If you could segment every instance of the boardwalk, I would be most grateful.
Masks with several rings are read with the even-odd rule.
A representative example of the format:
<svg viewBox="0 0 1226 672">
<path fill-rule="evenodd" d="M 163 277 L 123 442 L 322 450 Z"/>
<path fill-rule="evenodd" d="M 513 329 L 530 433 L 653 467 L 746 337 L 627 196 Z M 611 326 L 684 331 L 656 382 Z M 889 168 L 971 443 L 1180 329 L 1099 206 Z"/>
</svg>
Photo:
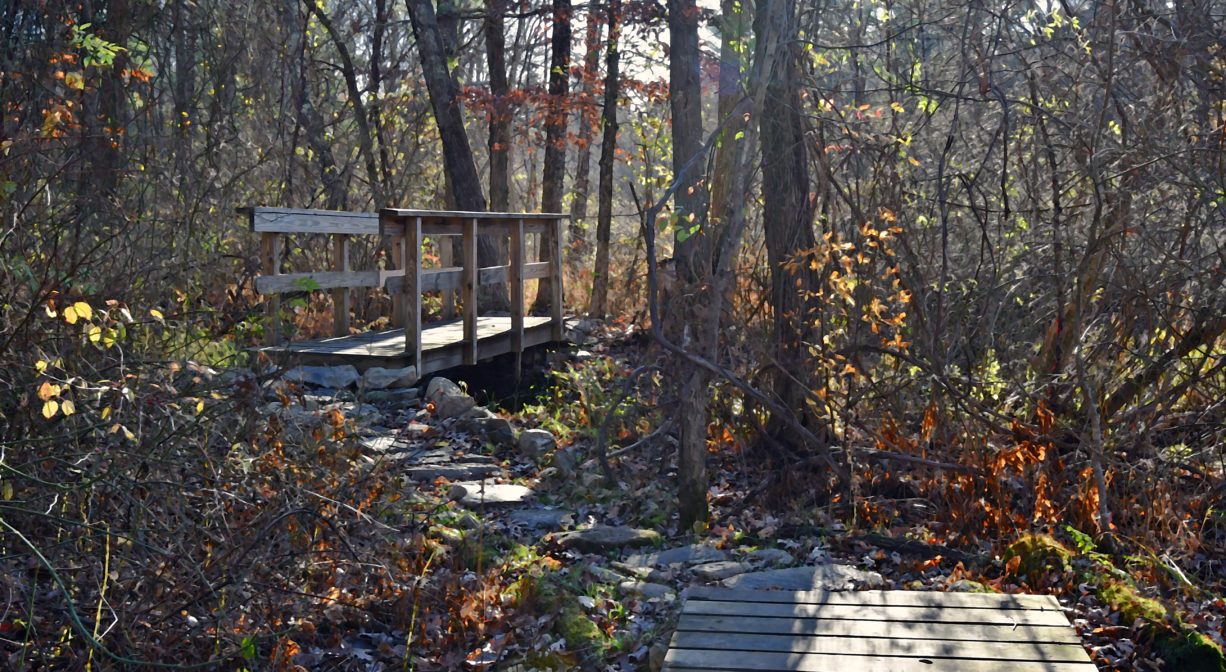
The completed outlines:
<svg viewBox="0 0 1226 672">
<path fill-rule="evenodd" d="M 360 369 L 370 366 L 392 367 L 413 364 L 412 358 L 405 350 L 405 329 L 391 329 L 339 337 L 293 342 L 259 349 L 271 356 L 288 356 L 304 364 L 327 364 L 346 363 L 355 365 Z M 422 324 L 422 350 L 419 373 L 423 375 L 463 364 L 463 322 L 460 318 L 447 321 Z M 483 316 L 476 318 L 479 352 L 482 359 L 512 352 L 510 317 Z M 524 349 L 552 342 L 551 317 L 524 316 Z"/>
<path fill-rule="evenodd" d="M 675 672 L 700 670 L 721 671 L 745 670 L 823 672 L 1094 672 L 1095 668 L 1054 597 L 1042 596 L 894 591 L 838 592 L 784 592 L 697 588 L 689 595 L 670 645 L 664 668 Z"/>
</svg>

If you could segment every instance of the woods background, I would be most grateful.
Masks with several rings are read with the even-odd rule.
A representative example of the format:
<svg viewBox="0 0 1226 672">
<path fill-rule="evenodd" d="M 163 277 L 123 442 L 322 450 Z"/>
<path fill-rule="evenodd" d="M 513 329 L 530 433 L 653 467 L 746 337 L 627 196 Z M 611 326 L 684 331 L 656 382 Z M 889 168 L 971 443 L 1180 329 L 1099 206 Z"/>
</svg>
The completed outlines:
<svg viewBox="0 0 1226 672">
<path fill-rule="evenodd" d="M 340 501 L 388 496 L 368 489 L 339 450 L 288 477 L 272 468 L 250 403 L 222 396 L 193 366 L 236 367 L 261 334 L 257 242 L 233 214 L 252 205 L 371 211 L 383 207 L 569 212 L 567 306 L 656 334 L 652 352 L 668 375 L 635 431 L 650 432 L 667 416 L 677 449 L 678 530 L 703 529 L 712 454 L 753 475 L 747 501 L 833 509 L 867 530 L 906 516 L 915 499 L 945 523 L 931 528 L 944 545 L 981 547 L 1068 524 L 1116 552 L 1160 558 L 1141 572 L 1160 585 L 1194 585 L 1221 594 L 1226 553 L 1226 5 L 1215 2 L 10 0 L 0 5 L 0 465 L 7 588 L 18 602 L 71 573 L 76 611 L 47 610 L 15 631 L 45 647 L 22 655 L 54 657 L 79 644 L 85 616 L 109 589 L 128 591 L 116 658 L 247 657 L 245 632 L 277 632 L 287 623 L 273 606 L 234 629 L 255 549 L 251 541 L 318 491 Z M 305 292 L 289 307 L 298 337 L 322 334 L 328 294 Z M 322 238 L 285 249 L 285 263 L 320 267 L 332 254 Z M 354 325 L 380 327 L 388 298 L 376 292 L 354 303 Z M 158 625 L 199 601 L 208 602 L 210 627 Z M 133 573 L 108 578 L 103 559 L 122 552 Z M 404 571 L 419 571 L 427 556 L 406 542 Z"/>
</svg>

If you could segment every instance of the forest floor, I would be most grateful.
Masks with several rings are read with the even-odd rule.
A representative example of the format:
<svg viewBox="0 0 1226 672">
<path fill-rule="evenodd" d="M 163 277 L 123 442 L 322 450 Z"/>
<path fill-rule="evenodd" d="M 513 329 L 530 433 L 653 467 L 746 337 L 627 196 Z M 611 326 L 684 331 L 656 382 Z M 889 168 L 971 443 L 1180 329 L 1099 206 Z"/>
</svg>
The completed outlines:
<svg viewBox="0 0 1226 672">
<path fill-rule="evenodd" d="M 711 525 L 700 533 L 675 529 L 672 446 L 666 431 L 643 442 L 625 426 L 646 427 L 645 417 L 623 417 L 617 442 L 634 446 L 614 459 L 614 483 L 607 480 L 595 455 L 598 422 L 617 390 L 603 389 L 604 399 L 583 382 L 634 369 L 642 348 L 605 339 L 553 356 L 552 366 L 567 372 L 569 384 L 519 413 L 493 412 L 444 379 L 423 388 L 366 393 L 358 404 L 351 393 L 295 386 L 295 402 L 269 404 L 267 410 L 291 420 L 339 409 L 356 425 L 364 460 L 384 462 L 421 513 L 412 532 L 427 558 L 413 590 L 407 627 L 368 615 L 354 621 L 327 607 L 322 615 L 356 627 L 344 636 L 297 638 L 291 662 L 310 669 L 381 670 L 409 666 L 421 670 L 460 669 L 659 669 L 681 601 L 690 586 L 723 584 L 743 587 L 928 590 L 1050 593 L 1059 599 L 1093 659 L 1103 670 L 1216 669 L 1212 641 L 1221 646 L 1226 607 L 1220 597 L 1205 592 L 1180 599 L 1178 617 L 1157 601 L 1158 587 L 1137 583 L 1084 535 L 1071 531 L 1052 537 L 1017 534 L 998 544 L 954 547 L 937 542 L 954 538 L 925 498 L 906 494 L 893 498 L 894 521 L 869 527 L 848 519 L 840 506 L 793 482 L 789 497 L 763 495 L 741 450 L 712 451 Z M 1199 632 L 1204 660 L 1164 643 L 1156 622 L 1177 633 Z M 356 594 L 349 605 L 365 608 Z"/>
<path fill-rule="evenodd" d="M 0 589 L 10 607 L 0 615 L 0 668 L 9 669 L 134 669 L 153 661 L 191 662 L 218 668 L 366 672 L 393 670 L 657 670 L 681 605 L 692 586 L 1026 592 L 1056 595 L 1095 662 L 1104 670 L 1181 670 L 1226 672 L 1221 653 L 1226 617 L 1218 540 L 1202 535 L 1193 551 L 1153 551 L 1122 534 L 1095 537 L 1066 524 L 992 523 L 980 491 L 998 482 L 992 505 L 1037 506 L 1019 469 L 978 476 L 981 482 L 922 463 L 862 466 L 855 494 L 835 491 L 822 465 L 774 465 L 727 418 L 713 420 L 709 445 L 711 523 L 701 529 L 678 529 L 675 496 L 675 441 L 670 434 L 668 387 L 650 345 L 630 328 L 607 327 L 550 356 L 531 398 L 507 402 L 505 377 L 484 369 L 468 391 L 443 377 L 418 382 L 412 372 L 359 373 L 351 367 L 215 370 L 189 362 L 153 363 L 128 379 L 141 436 L 115 421 L 71 460 L 34 451 L 9 467 L 0 503 L 11 549 L 0 555 Z M 607 443 L 609 473 L 598 457 Z M 999 453 L 1016 462 L 1021 448 Z"/>
</svg>

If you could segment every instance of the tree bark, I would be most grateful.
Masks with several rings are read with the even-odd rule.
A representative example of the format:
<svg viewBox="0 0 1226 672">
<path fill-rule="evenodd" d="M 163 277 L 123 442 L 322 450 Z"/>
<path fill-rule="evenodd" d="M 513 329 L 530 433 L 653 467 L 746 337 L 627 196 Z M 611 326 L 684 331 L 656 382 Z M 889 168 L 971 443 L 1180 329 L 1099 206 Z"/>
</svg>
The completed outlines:
<svg viewBox="0 0 1226 672">
<path fill-rule="evenodd" d="M 778 57 L 766 73 L 766 102 L 759 119 L 762 150 L 762 177 L 764 202 L 763 225 L 771 276 L 771 301 L 774 313 L 774 346 L 778 369 L 773 379 L 774 391 L 783 406 L 800 412 L 807 406 L 804 386 L 806 358 L 805 344 L 810 338 L 811 313 L 818 287 L 818 278 L 808 262 L 797 258 L 816 247 L 813 225 L 814 213 L 803 112 L 799 90 L 798 51 L 792 38 L 794 31 L 790 5 L 783 0 L 766 0 L 759 4 L 755 24 L 757 40 L 755 58 L 765 59 L 770 50 L 778 50 Z M 783 426 L 773 420 L 767 430 L 774 434 Z"/>
<path fill-rule="evenodd" d="M 442 143 L 445 171 L 449 180 L 456 207 L 460 210 L 478 212 L 487 210 L 480 179 L 465 128 L 457 83 L 448 68 L 444 38 L 431 0 L 406 0 L 415 36 L 433 112 Z M 504 311 L 509 305 L 505 285 L 483 285 L 478 299 L 483 307 Z M 480 236 L 478 243 L 478 264 L 483 267 L 499 265 L 499 246 L 492 236 Z"/>
<path fill-rule="evenodd" d="M 620 93 L 619 52 L 621 1 L 609 0 L 606 10 L 609 29 L 606 54 L 606 71 L 602 117 L 603 130 L 598 182 L 598 216 L 593 288 L 588 314 L 602 319 L 608 312 L 609 265 L 613 188 L 613 167 L 618 132 L 617 101 Z"/>
<path fill-rule="evenodd" d="M 546 143 L 543 162 L 541 211 L 560 214 L 562 207 L 566 154 L 566 144 L 571 34 L 571 0 L 553 0 L 553 20 L 546 118 Z M 542 315 L 549 311 L 552 295 L 552 278 L 544 278 L 538 281 L 538 289 L 531 311 Z M 549 244 L 539 247 L 539 261 L 550 261 L 552 254 Z"/>
<path fill-rule="evenodd" d="M 713 355 L 719 316 L 710 314 L 710 287 L 712 239 L 706 225 L 707 193 L 701 166 L 691 164 L 702 160 L 703 145 L 702 138 L 700 59 L 698 32 L 698 9 L 694 0 L 670 0 L 668 21 L 670 41 L 670 98 L 673 138 L 673 173 L 679 186 L 674 195 L 675 237 L 674 256 L 680 289 L 670 308 L 675 323 L 672 327 L 681 345 L 707 359 Z M 679 388 L 678 504 L 682 530 L 705 522 L 708 516 L 706 457 L 710 373 L 674 358 L 673 365 Z"/>
<path fill-rule="evenodd" d="M 599 65 L 599 45 L 601 34 L 600 16 L 594 7 L 589 9 L 586 25 L 584 66 L 582 72 L 582 92 L 579 113 L 576 172 L 568 237 L 567 258 L 568 265 L 576 267 L 587 251 L 587 210 L 590 185 L 590 173 L 591 145 L 594 129 L 589 109 L 595 107 L 592 99 L 595 79 Z"/>
<path fill-rule="evenodd" d="M 509 88 L 506 71 L 503 0 L 486 0 L 485 34 L 487 66 L 489 71 L 490 91 L 491 97 L 489 115 L 489 160 L 490 208 L 494 211 L 507 211 L 509 207 L 509 178 L 510 120 L 507 107 Z"/>
<path fill-rule="evenodd" d="M 340 58 L 342 76 L 345 81 L 350 104 L 353 109 L 355 122 L 358 128 L 359 149 L 363 158 L 371 195 L 376 209 L 387 206 L 377 166 L 372 132 L 367 112 L 357 80 L 357 72 L 345 40 L 341 36 L 330 19 L 316 0 L 306 0 L 308 8 L 314 14 L 332 40 Z"/>
</svg>

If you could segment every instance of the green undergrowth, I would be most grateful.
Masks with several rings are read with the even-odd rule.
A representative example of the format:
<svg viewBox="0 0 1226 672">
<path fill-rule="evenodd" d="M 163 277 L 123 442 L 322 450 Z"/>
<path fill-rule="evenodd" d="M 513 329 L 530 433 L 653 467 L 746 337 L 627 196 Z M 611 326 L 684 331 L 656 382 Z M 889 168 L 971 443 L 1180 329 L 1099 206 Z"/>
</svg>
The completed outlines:
<svg viewBox="0 0 1226 672">
<path fill-rule="evenodd" d="M 1086 535 L 1072 530 L 1072 535 L 1078 548 L 1074 550 L 1049 535 L 1033 534 L 1024 535 L 1008 547 L 1002 557 L 1007 572 L 1036 588 L 1042 587 L 1052 574 L 1072 574 L 1074 582 L 1095 586 L 1095 597 L 1119 613 L 1123 624 L 1142 622 L 1142 631 L 1152 644 L 1154 651 L 1169 665 L 1168 669 L 1195 672 L 1226 672 L 1226 659 L 1221 648 L 1209 638 L 1184 624 L 1179 613 L 1159 601 L 1142 595 L 1130 576 L 1116 567 L 1109 556 L 1097 551 Z"/>
<path fill-rule="evenodd" d="M 556 573 L 550 572 L 535 579 L 526 597 L 538 613 L 551 613 L 556 615 L 553 627 L 557 635 L 565 639 L 567 649 L 587 662 L 602 660 L 616 647 L 617 641 L 605 633 L 585 612 L 578 598 L 581 592 L 571 585 L 571 581 Z"/>
</svg>

